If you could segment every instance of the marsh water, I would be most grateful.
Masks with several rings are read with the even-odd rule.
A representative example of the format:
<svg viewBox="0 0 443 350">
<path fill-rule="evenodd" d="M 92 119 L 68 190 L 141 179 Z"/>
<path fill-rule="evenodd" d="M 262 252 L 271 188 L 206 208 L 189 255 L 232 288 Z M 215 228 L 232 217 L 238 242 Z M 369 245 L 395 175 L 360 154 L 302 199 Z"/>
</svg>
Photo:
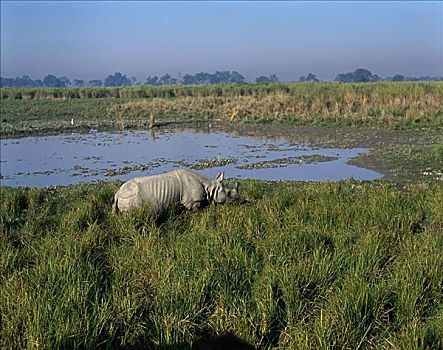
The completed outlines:
<svg viewBox="0 0 443 350">
<path fill-rule="evenodd" d="M 309 144 L 289 142 L 285 140 L 237 136 L 219 132 L 206 132 L 191 130 L 178 131 L 162 130 L 156 132 L 146 131 L 108 132 L 73 133 L 50 136 L 27 137 L 16 139 L 1 139 L 1 186 L 34 186 L 38 187 L 70 184 L 100 180 L 128 179 L 136 176 L 157 174 L 179 168 L 192 169 L 212 178 L 219 171 L 224 171 L 227 178 L 249 178 L 269 180 L 296 180 L 313 181 L 350 179 L 369 180 L 381 178 L 382 174 L 346 163 L 351 159 L 368 150 L 363 148 L 344 149 L 324 148 L 312 148 Z"/>
</svg>

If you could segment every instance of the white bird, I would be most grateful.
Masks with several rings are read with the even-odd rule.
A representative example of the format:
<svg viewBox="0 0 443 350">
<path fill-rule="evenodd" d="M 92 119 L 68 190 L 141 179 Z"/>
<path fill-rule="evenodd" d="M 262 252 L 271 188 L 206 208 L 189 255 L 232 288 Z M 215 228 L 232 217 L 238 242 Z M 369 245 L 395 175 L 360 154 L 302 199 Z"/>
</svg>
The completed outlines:
<svg viewBox="0 0 443 350">
<path fill-rule="evenodd" d="M 74 125 L 74 121 L 72 117 L 71 120 L 71 125 Z"/>
</svg>

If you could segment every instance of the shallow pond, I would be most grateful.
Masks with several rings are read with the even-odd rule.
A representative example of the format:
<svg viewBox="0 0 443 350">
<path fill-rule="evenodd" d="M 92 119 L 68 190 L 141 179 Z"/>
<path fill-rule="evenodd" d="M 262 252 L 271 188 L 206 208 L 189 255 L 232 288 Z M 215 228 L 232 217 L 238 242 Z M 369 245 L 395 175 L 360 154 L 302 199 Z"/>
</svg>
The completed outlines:
<svg viewBox="0 0 443 350">
<path fill-rule="evenodd" d="M 1 186 L 36 186 L 67 185 L 75 183 L 117 179 L 126 180 L 135 176 L 156 174 L 179 168 L 189 168 L 213 178 L 218 171 L 224 171 L 226 176 L 232 178 L 250 178 L 270 180 L 286 179 L 311 181 L 348 179 L 371 180 L 381 178 L 382 175 L 370 170 L 347 164 L 348 160 L 368 150 L 363 148 L 343 149 L 330 149 L 311 148 L 308 144 L 290 143 L 282 139 L 267 139 L 233 136 L 225 133 L 193 131 L 174 131 L 160 130 L 155 133 L 151 131 L 131 131 L 123 133 L 93 132 L 86 134 L 79 133 L 1 140 Z"/>
</svg>

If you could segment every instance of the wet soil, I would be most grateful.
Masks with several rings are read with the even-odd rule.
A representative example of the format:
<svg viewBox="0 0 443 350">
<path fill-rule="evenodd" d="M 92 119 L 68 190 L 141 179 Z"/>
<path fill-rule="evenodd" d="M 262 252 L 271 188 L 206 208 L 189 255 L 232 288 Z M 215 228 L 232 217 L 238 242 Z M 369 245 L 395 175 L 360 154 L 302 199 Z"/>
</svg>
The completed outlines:
<svg viewBox="0 0 443 350">
<path fill-rule="evenodd" d="M 258 169 L 273 168 L 284 167 L 290 164 L 299 164 L 304 163 L 306 164 L 322 162 L 326 162 L 339 159 L 338 157 L 327 156 L 317 155 L 308 155 L 310 156 L 289 157 L 276 159 L 269 161 L 263 161 L 250 164 L 246 164 L 238 167 L 238 168 L 243 169 Z"/>
<path fill-rule="evenodd" d="M 443 162 L 441 155 L 434 155 L 434 147 L 443 145 L 443 132 L 436 130 L 425 129 L 417 131 L 407 130 L 393 130 L 364 128 L 326 127 L 287 125 L 277 125 L 273 124 L 265 125 L 241 124 L 219 124 L 214 126 L 214 129 L 240 136 L 247 136 L 262 137 L 270 139 L 275 138 L 281 138 L 289 142 L 308 142 L 312 148 L 348 148 L 361 147 L 368 148 L 369 151 L 352 159 L 347 163 L 375 171 L 384 175 L 383 179 L 403 183 L 408 183 L 423 180 L 427 182 L 442 182 Z"/>
</svg>

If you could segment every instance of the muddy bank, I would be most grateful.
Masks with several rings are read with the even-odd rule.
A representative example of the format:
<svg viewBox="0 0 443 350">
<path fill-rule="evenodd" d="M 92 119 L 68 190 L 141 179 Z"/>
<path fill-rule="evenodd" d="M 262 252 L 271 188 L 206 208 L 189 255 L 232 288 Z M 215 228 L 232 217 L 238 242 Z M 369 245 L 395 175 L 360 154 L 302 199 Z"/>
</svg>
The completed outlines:
<svg viewBox="0 0 443 350">
<path fill-rule="evenodd" d="M 435 137 L 437 134 L 430 131 L 402 131 L 364 128 L 366 129 L 341 127 L 317 127 L 311 126 L 277 125 L 230 124 L 216 124 L 212 129 L 240 136 L 249 136 L 270 138 L 281 138 L 285 139 L 289 142 L 308 142 L 313 146 L 321 148 L 333 147 L 336 148 L 351 148 L 356 147 L 377 148 L 402 144 L 414 143 Z"/>
<path fill-rule="evenodd" d="M 368 148 L 368 152 L 351 159 L 348 163 L 375 171 L 384 175 L 383 179 L 403 183 L 422 181 L 443 183 L 442 178 L 439 174 L 443 173 L 443 158 L 440 150 L 443 146 L 443 133 L 427 129 L 419 131 L 337 127 L 324 127 L 285 125 L 223 124 L 216 124 L 214 129 L 241 136 L 248 136 L 261 137 L 269 139 L 282 138 L 289 142 L 309 143 L 312 148 L 348 148 L 361 147 Z"/>
</svg>

